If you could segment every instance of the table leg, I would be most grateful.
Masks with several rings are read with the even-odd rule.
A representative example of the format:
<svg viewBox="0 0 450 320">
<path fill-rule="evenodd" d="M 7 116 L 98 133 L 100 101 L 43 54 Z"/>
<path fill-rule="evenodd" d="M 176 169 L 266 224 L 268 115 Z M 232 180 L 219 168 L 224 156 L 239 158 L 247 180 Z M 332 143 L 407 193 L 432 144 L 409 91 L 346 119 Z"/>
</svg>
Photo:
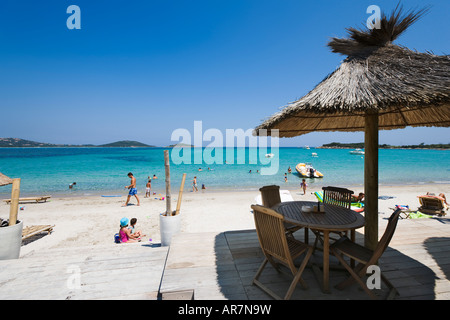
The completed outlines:
<svg viewBox="0 0 450 320">
<path fill-rule="evenodd" d="M 305 244 L 309 244 L 309 230 L 308 228 L 304 228 L 304 242 Z"/>
<path fill-rule="evenodd" d="M 329 241 L 329 231 L 325 230 L 323 232 L 323 237 L 324 241 L 323 246 L 323 292 L 325 293 L 329 293 Z"/>
<path fill-rule="evenodd" d="M 354 244 L 356 240 L 355 233 L 355 229 L 351 230 L 351 240 Z M 352 269 L 356 268 L 355 267 L 355 261 L 354 259 L 350 259 L 350 264 Z"/>
</svg>

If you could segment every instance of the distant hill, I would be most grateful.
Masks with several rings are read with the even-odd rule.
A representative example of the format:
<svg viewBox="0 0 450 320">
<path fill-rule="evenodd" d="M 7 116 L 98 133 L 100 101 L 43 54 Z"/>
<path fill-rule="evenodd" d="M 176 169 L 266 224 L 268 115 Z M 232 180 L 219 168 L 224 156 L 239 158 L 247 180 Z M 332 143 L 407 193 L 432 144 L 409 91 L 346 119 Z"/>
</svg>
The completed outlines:
<svg viewBox="0 0 450 320">
<path fill-rule="evenodd" d="M 0 138 L 0 147 L 153 147 L 155 146 L 148 145 L 135 141 L 127 141 L 129 140 L 115 142 L 98 146 L 90 144 L 84 145 L 58 144 L 54 144 L 37 142 L 18 138 Z"/>
<path fill-rule="evenodd" d="M 0 147 L 54 147 L 58 146 L 54 144 L 42 143 L 28 140 L 16 138 L 0 138 Z"/>
<path fill-rule="evenodd" d="M 180 147 L 185 148 L 195 148 L 195 146 L 190 144 L 180 143 L 178 144 L 173 144 L 166 147 L 169 148 Z"/>
<path fill-rule="evenodd" d="M 99 145 L 99 147 L 154 147 L 156 146 L 149 145 L 135 141 L 123 140 L 125 141 L 119 141 L 107 144 Z"/>
<path fill-rule="evenodd" d="M 388 149 L 450 149 L 450 144 L 432 144 L 426 145 L 423 143 L 416 145 L 391 146 L 393 145 L 383 144 L 379 145 L 379 148 Z M 343 143 L 333 142 L 331 143 L 322 145 L 322 146 L 318 148 L 328 148 L 332 149 L 345 148 L 349 148 L 354 149 L 358 148 L 363 149 L 364 147 L 364 143 Z"/>
<path fill-rule="evenodd" d="M 364 148 L 364 143 L 343 143 L 333 142 L 331 143 L 322 145 L 320 148 L 359 148 Z"/>
</svg>

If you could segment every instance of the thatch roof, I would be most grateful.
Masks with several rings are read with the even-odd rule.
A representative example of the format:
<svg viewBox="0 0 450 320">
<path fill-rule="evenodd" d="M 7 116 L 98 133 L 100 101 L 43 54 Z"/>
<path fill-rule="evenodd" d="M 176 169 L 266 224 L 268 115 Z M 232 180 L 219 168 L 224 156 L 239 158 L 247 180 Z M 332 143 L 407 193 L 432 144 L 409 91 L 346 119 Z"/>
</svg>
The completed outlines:
<svg viewBox="0 0 450 320">
<path fill-rule="evenodd" d="M 379 115 L 379 129 L 388 129 L 403 128 L 407 126 L 427 126 L 450 127 L 450 55 L 441 56 L 428 53 L 421 53 L 393 44 L 394 40 L 422 15 L 426 10 L 402 16 L 402 9 L 397 7 L 390 18 L 383 16 L 381 22 L 381 29 L 365 30 L 348 29 L 350 37 L 345 39 L 333 38 L 327 45 L 334 51 L 348 56 L 335 71 L 329 75 L 304 97 L 288 105 L 268 119 L 255 129 L 255 133 L 259 134 L 258 129 L 265 129 L 279 129 L 279 137 L 291 137 L 315 131 L 364 131 L 364 116 L 367 111 L 376 111 Z"/>
<path fill-rule="evenodd" d="M 14 180 L 6 176 L 1 173 L 0 174 L 0 186 L 2 186 L 12 184 L 13 181 Z"/>
</svg>

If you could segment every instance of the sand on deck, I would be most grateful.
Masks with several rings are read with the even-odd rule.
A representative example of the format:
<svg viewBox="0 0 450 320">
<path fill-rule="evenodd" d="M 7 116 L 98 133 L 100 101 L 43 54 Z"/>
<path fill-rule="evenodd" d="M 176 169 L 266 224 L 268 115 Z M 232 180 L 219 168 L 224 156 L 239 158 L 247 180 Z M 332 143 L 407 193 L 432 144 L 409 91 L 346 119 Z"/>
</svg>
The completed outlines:
<svg viewBox="0 0 450 320">
<path fill-rule="evenodd" d="M 159 215 L 166 210 L 166 201 L 154 199 L 157 195 L 147 198 L 140 192 L 141 205 L 136 207 L 136 201 L 133 197 L 128 207 L 122 207 L 127 196 L 106 198 L 98 196 L 60 197 L 52 197 L 50 201 L 45 203 L 33 203 L 19 204 L 25 208 L 19 211 L 19 219 L 24 221 L 24 227 L 34 225 L 55 225 L 52 233 L 41 237 L 22 246 L 21 251 L 22 256 L 44 249 L 110 244 L 114 247 L 114 234 L 119 231 L 119 222 L 122 217 L 137 218 L 137 228 L 147 235 L 142 240 L 148 242 L 150 237 L 153 243 L 160 243 L 159 224 Z M 183 196 L 181 208 L 182 220 L 181 232 L 193 233 L 204 232 L 219 232 L 231 230 L 254 229 L 254 223 L 250 205 L 256 203 L 255 199 L 260 191 L 219 191 L 205 190 L 194 193 L 185 189 Z M 397 204 L 408 205 L 415 210 L 420 205 L 417 196 L 431 191 L 436 194 L 443 193 L 450 196 L 450 184 L 419 184 L 417 185 L 389 186 L 380 186 L 379 195 L 395 197 L 387 200 L 379 200 L 379 211 L 380 219 L 384 218 L 392 212 L 391 208 Z M 321 189 L 309 188 L 304 196 L 300 189 L 290 190 L 293 200 L 308 200 L 317 201 L 313 193 Z M 0 207 L 0 217 L 7 218 L 9 214 L 9 206 L 1 202 Z M 176 208 L 178 190 L 172 190 L 172 210 Z M 362 191 L 363 187 L 348 187 L 357 194 Z"/>
</svg>

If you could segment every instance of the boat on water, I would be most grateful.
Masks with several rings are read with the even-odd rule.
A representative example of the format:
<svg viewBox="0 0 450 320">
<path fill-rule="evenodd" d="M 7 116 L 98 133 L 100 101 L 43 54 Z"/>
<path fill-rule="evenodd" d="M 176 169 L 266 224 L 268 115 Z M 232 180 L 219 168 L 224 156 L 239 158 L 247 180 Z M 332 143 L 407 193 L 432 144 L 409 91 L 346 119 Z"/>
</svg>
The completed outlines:
<svg viewBox="0 0 450 320">
<path fill-rule="evenodd" d="M 323 178 L 323 174 L 315 169 L 313 167 L 310 163 L 300 163 L 296 165 L 296 169 L 300 176 L 306 178 Z"/>
<path fill-rule="evenodd" d="M 318 157 L 317 153 L 314 152 L 310 155 L 313 157 Z"/>
<path fill-rule="evenodd" d="M 363 155 L 366 153 L 361 149 L 356 149 L 349 152 L 351 154 L 359 155 Z"/>
<path fill-rule="evenodd" d="M 268 158 L 273 158 L 274 156 L 274 154 L 272 153 L 268 153 L 270 154 L 266 154 L 265 157 Z"/>
</svg>

